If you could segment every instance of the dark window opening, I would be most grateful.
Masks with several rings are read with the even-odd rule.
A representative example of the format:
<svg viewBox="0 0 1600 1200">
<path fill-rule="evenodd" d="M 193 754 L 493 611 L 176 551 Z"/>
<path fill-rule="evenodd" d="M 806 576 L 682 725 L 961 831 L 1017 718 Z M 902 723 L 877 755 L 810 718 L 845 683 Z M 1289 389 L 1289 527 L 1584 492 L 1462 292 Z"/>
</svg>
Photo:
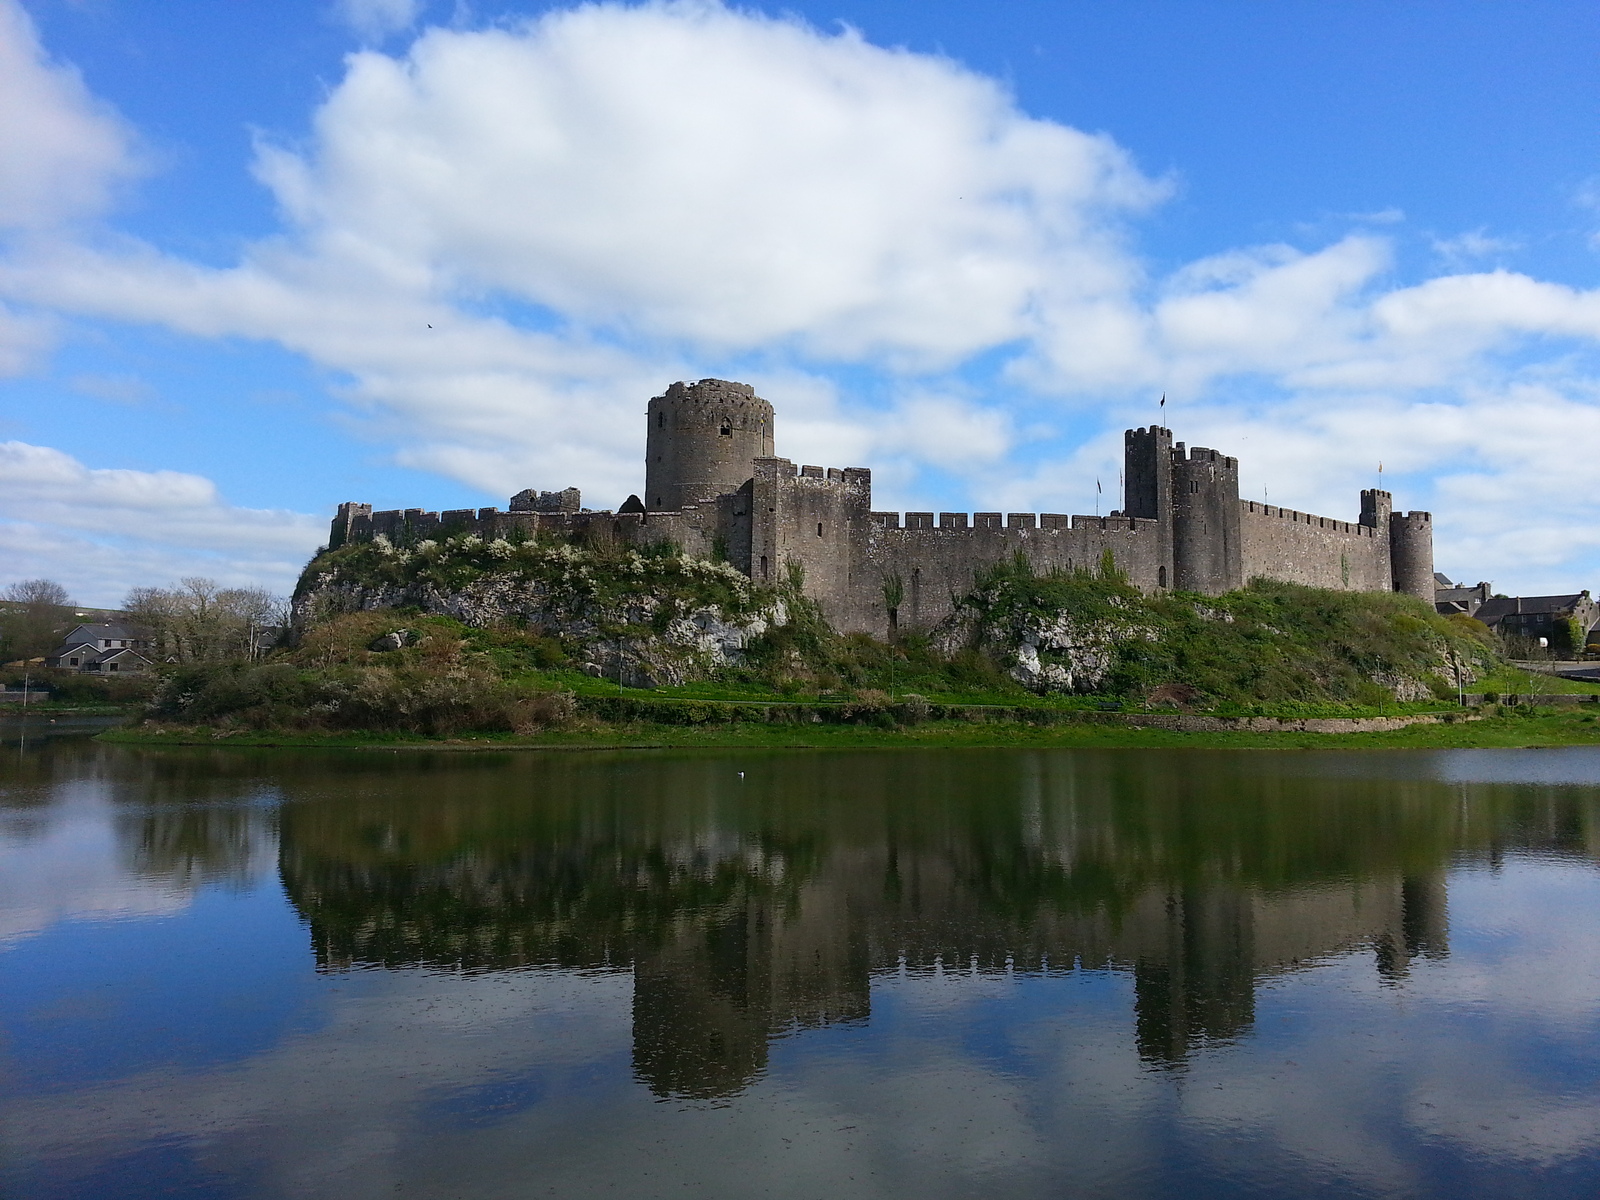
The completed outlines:
<svg viewBox="0 0 1600 1200">
<path fill-rule="evenodd" d="M 766 556 L 760 556 L 760 568 L 761 574 L 764 579 L 768 576 L 768 560 Z"/>
<path fill-rule="evenodd" d="M 731 436 L 732 430 L 731 422 L 724 421 L 721 426 L 720 433 L 723 436 Z"/>
<path fill-rule="evenodd" d="M 1163 565 L 1158 568 L 1158 586 L 1162 588 L 1167 587 L 1167 568 Z"/>
<path fill-rule="evenodd" d="M 109 671 L 118 671 L 120 665 L 116 663 L 109 664 Z"/>
<path fill-rule="evenodd" d="M 664 411 L 658 413 L 658 428 L 664 427 Z"/>
<path fill-rule="evenodd" d="M 818 522 L 817 527 L 817 536 L 822 538 L 823 534 L 823 524 Z"/>
<path fill-rule="evenodd" d="M 69 665 L 76 667 L 76 666 L 80 665 L 80 660 L 75 658 L 71 659 Z"/>
</svg>

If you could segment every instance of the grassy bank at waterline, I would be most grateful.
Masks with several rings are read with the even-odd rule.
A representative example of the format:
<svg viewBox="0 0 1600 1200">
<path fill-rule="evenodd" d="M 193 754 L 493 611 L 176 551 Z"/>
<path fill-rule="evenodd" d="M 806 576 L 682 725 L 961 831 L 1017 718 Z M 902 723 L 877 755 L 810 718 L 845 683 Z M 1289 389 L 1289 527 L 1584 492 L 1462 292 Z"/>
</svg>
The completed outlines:
<svg viewBox="0 0 1600 1200">
<path fill-rule="evenodd" d="M 1491 708 L 1360 718 L 1248 717 L 1204 718 L 1205 728 L 1172 728 L 1166 715 L 1082 712 L 1041 714 L 999 709 L 967 719 L 929 719 L 918 723 L 724 720 L 698 723 L 581 719 L 565 727 L 522 735 L 501 732 L 463 733 L 448 737 L 373 731 L 319 732 L 264 731 L 147 723 L 107 731 L 100 739 L 124 744 L 383 749 L 601 749 L 625 747 L 785 747 L 808 748 L 889 747 L 978 747 L 1409 748 L 1531 747 L 1600 744 L 1600 723 L 1592 712 L 1552 708 L 1511 709 Z"/>
</svg>

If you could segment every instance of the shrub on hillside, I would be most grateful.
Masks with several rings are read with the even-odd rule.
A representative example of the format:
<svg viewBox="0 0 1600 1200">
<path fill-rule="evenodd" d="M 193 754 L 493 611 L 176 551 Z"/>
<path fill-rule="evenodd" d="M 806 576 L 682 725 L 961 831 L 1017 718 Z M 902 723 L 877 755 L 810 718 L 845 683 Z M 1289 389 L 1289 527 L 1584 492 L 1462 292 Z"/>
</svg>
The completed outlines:
<svg viewBox="0 0 1600 1200">
<path fill-rule="evenodd" d="M 481 663 L 457 663 L 443 667 L 423 659 L 392 665 L 348 664 L 324 668 L 281 661 L 255 666 L 240 663 L 183 667 L 169 675 L 150 706 L 150 715 L 158 719 L 290 730 L 381 730 L 445 737 L 464 732 L 528 732 L 566 723 L 574 713 L 569 695 L 508 681 Z"/>
</svg>

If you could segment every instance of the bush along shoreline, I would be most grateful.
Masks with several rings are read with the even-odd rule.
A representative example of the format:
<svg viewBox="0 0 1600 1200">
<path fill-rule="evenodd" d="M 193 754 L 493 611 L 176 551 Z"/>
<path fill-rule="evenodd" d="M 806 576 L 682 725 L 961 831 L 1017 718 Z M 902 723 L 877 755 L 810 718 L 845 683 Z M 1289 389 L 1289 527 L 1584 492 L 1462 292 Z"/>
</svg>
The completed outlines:
<svg viewBox="0 0 1600 1200">
<path fill-rule="evenodd" d="M 294 596 L 294 641 L 260 661 L 190 664 L 166 670 L 138 728 L 118 737 L 285 738 L 364 741 L 469 738 L 608 742 L 649 729 L 748 739 L 838 738 L 837 729 L 1005 741 L 1004 731 L 1139 728 L 1172 735 L 1345 729 L 1373 732 L 1441 712 L 1459 726 L 1458 694 L 1505 671 L 1490 633 L 1475 620 L 1439 616 L 1410 596 L 1335 592 L 1262 581 L 1221 597 L 1139 593 L 1107 561 L 1095 570 L 1038 574 L 1020 559 L 991 567 L 940 626 L 883 640 L 834 632 L 805 595 L 799 571 L 764 589 L 726 564 L 686 558 L 667 545 L 645 553 L 599 542 L 493 541 L 457 535 L 406 546 L 380 539 L 321 554 L 308 565 Z M 1586 713 L 1572 712 L 1573 737 L 1583 740 Z"/>
</svg>

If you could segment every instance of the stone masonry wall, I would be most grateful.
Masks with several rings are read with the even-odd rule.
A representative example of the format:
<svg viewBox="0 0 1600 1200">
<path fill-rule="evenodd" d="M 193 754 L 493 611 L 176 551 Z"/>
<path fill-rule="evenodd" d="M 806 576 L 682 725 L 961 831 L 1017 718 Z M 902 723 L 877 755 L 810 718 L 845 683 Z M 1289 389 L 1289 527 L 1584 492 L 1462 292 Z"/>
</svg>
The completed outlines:
<svg viewBox="0 0 1600 1200">
<path fill-rule="evenodd" d="M 806 593 L 819 602 L 825 615 L 841 629 L 855 629 L 850 616 L 859 585 L 854 566 L 867 529 L 871 495 L 871 471 L 859 467 L 846 470 L 805 465 L 797 469 L 791 460 L 769 457 L 755 460 L 751 491 L 750 574 L 757 583 L 774 584 L 784 579 L 792 561 L 804 574 Z"/>
<path fill-rule="evenodd" d="M 1245 500 L 1239 504 L 1244 580 L 1260 577 L 1322 588 L 1363 591 L 1387 591 L 1391 589 L 1389 543 L 1386 530 Z"/>
<path fill-rule="evenodd" d="M 372 511 L 370 505 L 340 504 L 328 545 L 334 549 L 348 541 L 365 541 L 381 534 L 397 544 L 469 533 L 486 541 L 511 537 L 515 529 L 530 537 L 540 533 L 584 536 L 591 539 L 611 538 L 632 547 L 672 542 L 692 557 L 713 558 L 725 536 L 729 505 L 715 501 L 669 513 L 609 512 L 543 512 L 524 510 L 502 511 L 495 507 L 434 512 L 419 509 Z"/>
<path fill-rule="evenodd" d="M 845 615 L 848 628 L 885 636 L 890 624 L 882 587 L 889 576 L 898 575 L 904 593 L 897 616 L 900 628 L 929 628 L 951 613 L 954 599 L 970 593 L 978 573 L 1021 552 L 1040 571 L 1097 568 L 1109 548 L 1119 569 L 1146 592 L 1158 589 L 1163 562 L 1163 545 L 1157 521 L 1117 515 L 1105 517 L 1022 513 L 973 513 L 939 513 L 937 526 L 931 513 L 872 513 L 867 538 L 855 570 L 855 584 Z"/>
<path fill-rule="evenodd" d="M 1416 596 L 1432 607 L 1434 602 L 1433 552 L 1431 514 L 1419 511 L 1402 514 L 1392 513 L 1389 528 L 1393 586 L 1395 590 Z"/>
</svg>

